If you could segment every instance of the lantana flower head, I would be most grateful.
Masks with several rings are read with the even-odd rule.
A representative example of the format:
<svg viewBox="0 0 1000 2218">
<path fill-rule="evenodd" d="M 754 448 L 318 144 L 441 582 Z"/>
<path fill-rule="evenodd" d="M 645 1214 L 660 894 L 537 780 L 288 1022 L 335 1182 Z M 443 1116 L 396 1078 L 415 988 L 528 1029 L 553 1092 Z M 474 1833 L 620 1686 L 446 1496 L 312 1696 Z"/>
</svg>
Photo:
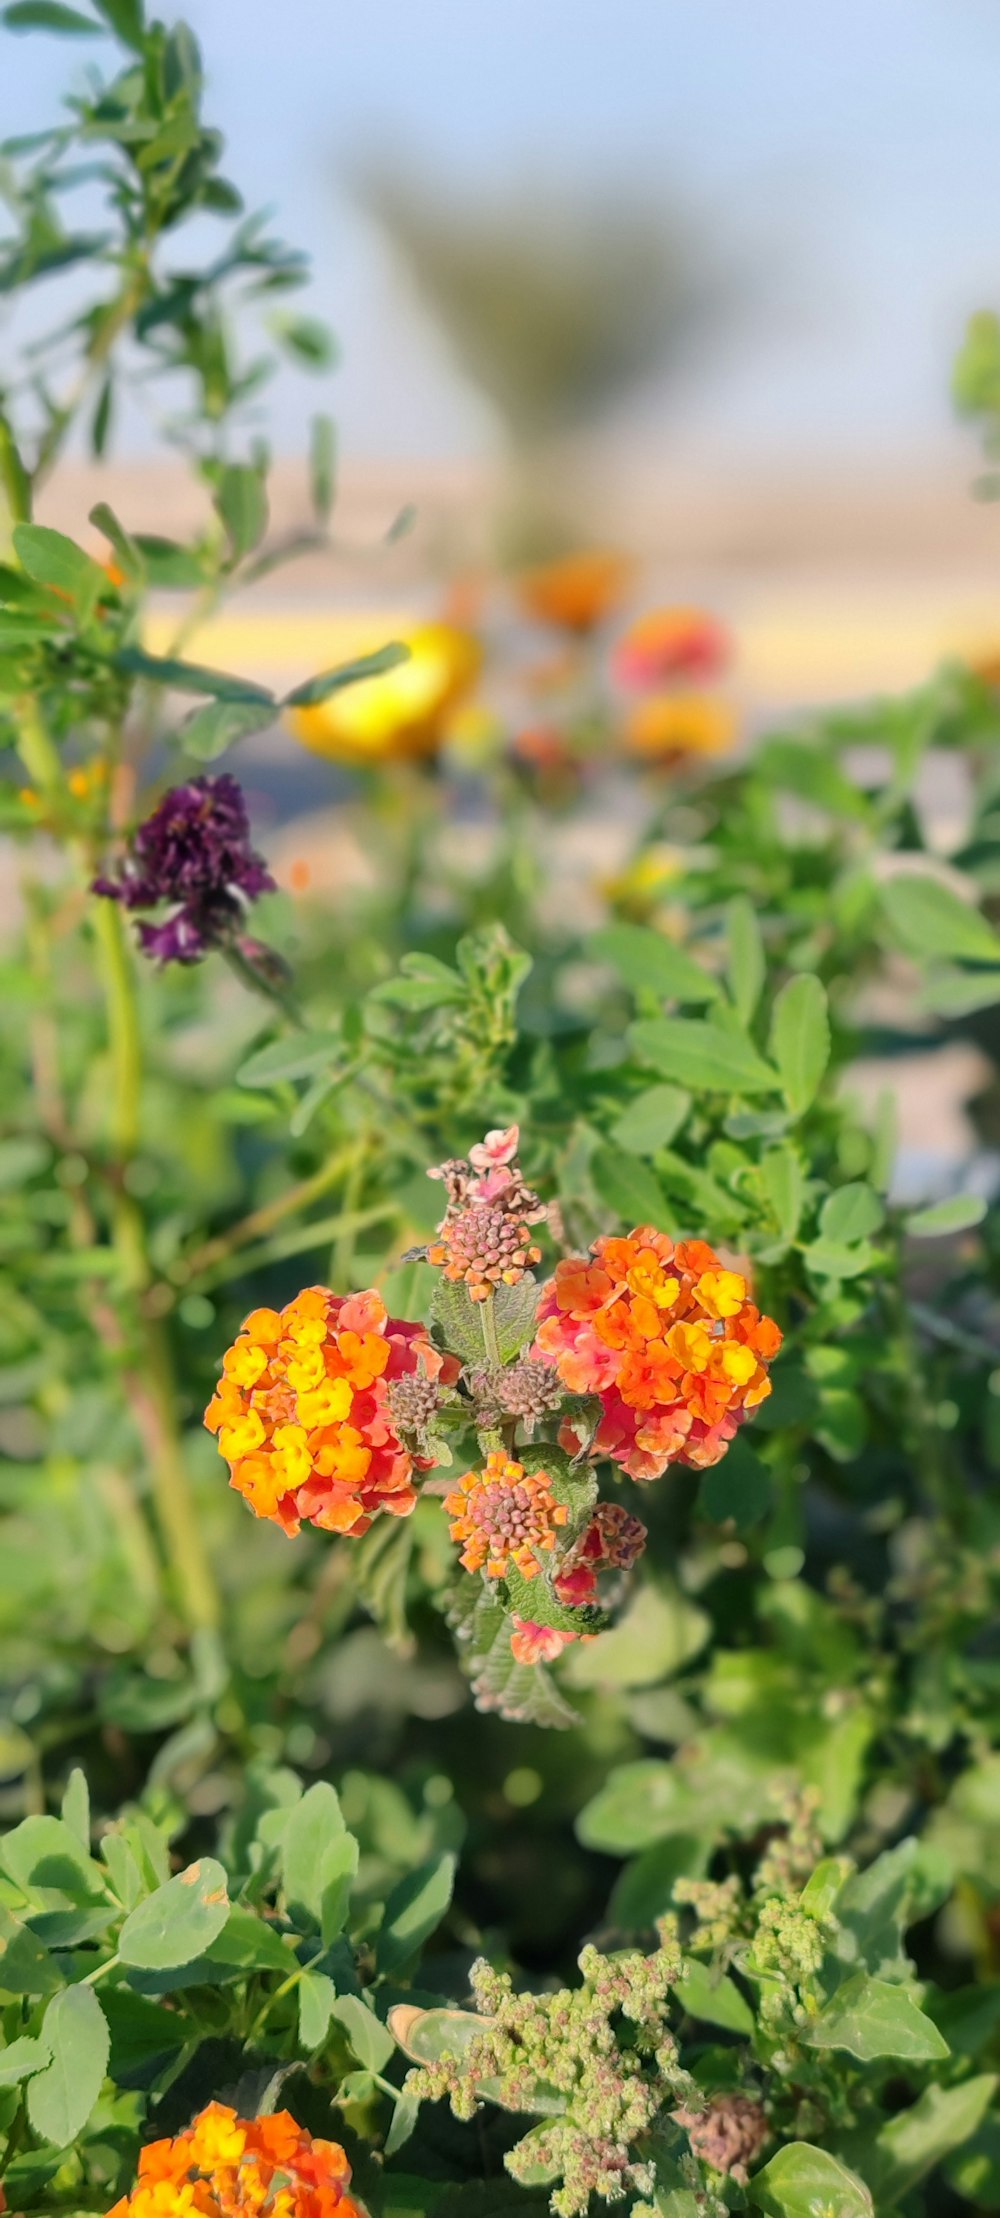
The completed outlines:
<svg viewBox="0 0 1000 2218">
<path fill-rule="evenodd" d="M 305 1290 L 281 1311 L 263 1308 L 252 1312 L 223 1361 L 223 1376 L 204 1417 L 230 1467 L 231 1481 L 258 1516 L 272 1519 L 293 1534 L 303 1519 L 327 1530 L 361 1535 L 380 1510 L 405 1517 L 415 1505 L 414 1473 L 430 1466 L 404 1445 L 393 1407 L 393 1385 L 413 1374 L 447 1386 L 458 1374 L 459 1364 L 433 1347 L 422 1326 L 390 1318 L 379 1294 L 372 1290 L 341 1298 L 321 1286 Z"/>
<path fill-rule="evenodd" d="M 727 1268 L 709 1244 L 698 1240 L 674 1241 L 647 1225 L 622 1238 L 599 1238 L 588 1259 L 560 1260 L 540 1299 L 538 1335 L 531 1354 L 553 1364 L 571 1394 L 597 1394 L 602 1412 L 592 1449 L 617 1461 L 636 1480 L 656 1479 L 673 1461 L 700 1468 L 718 1463 L 738 1427 L 771 1392 L 767 1366 L 781 1344 L 781 1331 L 752 1301 L 745 1276 Z"/>
<path fill-rule="evenodd" d="M 516 1126 L 490 1132 L 470 1150 L 469 1159 L 453 1159 L 431 1169 L 428 1175 L 445 1183 L 448 1203 L 435 1240 L 426 1250 L 428 1261 L 441 1268 L 447 1280 L 465 1283 L 474 1302 L 490 1299 L 500 1284 L 517 1285 L 542 1254 L 530 1235 L 532 1226 L 547 1216 L 546 1206 L 525 1183 L 516 1161 L 520 1129 Z"/>
<path fill-rule="evenodd" d="M 521 1463 L 498 1450 L 489 1454 L 483 1471 L 467 1471 L 456 1489 L 446 1497 L 445 1506 L 452 1519 L 450 1530 L 452 1539 L 463 1543 L 460 1560 L 468 1571 L 485 1570 L 487 1577 L 503 1578 L 512 1561 L 526 1579 L 532 1579 L 543 1569 L 543 1558 L 554 1550 L 557 1530 L 568 1521 L 568 1508 L 556 1501 L 546 1472 L 528 1472 Z"/>
<path fill-rule="evenodd" d="M 516 586 L 521 605 L 530 616 L 581 638 L 592 632 L 620 605 L 631 583 L 632 566 L 628 559 L 611 549 L 587 549 L 554 558 L 546 563 L 520 573 Z"/>
<path fill-rule="evenodd" d="M 215 948 L 236 938 L 250 904 L 276 884 L 262 859 L 252 847 L 245 798 L 237 780 L 224 772 L 216 777 L 199 776 L 169 790 L 133 837 L 116 875 L 97 877 L 93 890 L 133 911 L 168 906 L 171 913 L 161 922 L 139 924 L 139 939 L 144 952 L 162 962 L 195 963 Z"/>
<path fill-rule="evenodd" d="M 555 1594 L 567 1607 L 595 1603 L 598 1593 L 597 1576 L 599 1571 L 631 1569 L 645 1550 L 647 1530 L 641 1521 L 615 1501 L 596 1504 L 586 1526 L 562 1560 L 553 1582 Z"/>
<path fill-rule="evenodd" d="M 575 1632 L 557 1629 L 524 1618 L 515 1612 L 510 1619 L 514 1628 L 510 1637 L 511 1651 L 516 1662 L 526 1665 L 552 1662 L 579 1637 Z"/>
<path fill-rule="evenodd" d="M 286 2111 L 244 2120 L 222 2103 L 211 2102 L 186 2131 L 147 2145 L 140 2153 L 136 2185 L 114 2207 L 108 2218 L 360 2218 L 365 2218 L 363 2207 L 348 2194 L 352 2171 L 341 2145 L 314 2137 Z"/>
<path fill-rule="evenodd" d="M 737 728 L 733 710 L 725 700 L 700 694 L 656 692 L 635 700 L 625 717 L 623 730 L 626 750 L 637 760 L 667 764 L 685 757 L 728 753 L 736 744 Z"/>
<path fill-rule="evenodd" d="M 726 631 L 711 614 L 695 607 L 670 606 L 649 610 L 635 620 L 617 642 L 613 656 L 613 672 L 621 684 L 630 689 L 641 689 L 679 678 L 714 678 L 725 668 L 731 651 Z"/>
</svg>

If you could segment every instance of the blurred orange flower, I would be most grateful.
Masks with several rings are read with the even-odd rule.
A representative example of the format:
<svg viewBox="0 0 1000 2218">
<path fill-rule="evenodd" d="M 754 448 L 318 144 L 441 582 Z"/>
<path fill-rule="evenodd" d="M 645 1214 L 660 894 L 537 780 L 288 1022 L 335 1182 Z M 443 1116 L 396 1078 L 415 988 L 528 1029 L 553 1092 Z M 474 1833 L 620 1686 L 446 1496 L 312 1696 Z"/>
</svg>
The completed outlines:
<svg viewBox="0 0 1000 2218">
<path fill-rule="evenodd" d="M 242 2218 L 342 2218 L 365 2218 L 363 2207 L 347 2194 L 352 2172 L 341 2145 L 314 2137 L 286 2111 L 243 2120 L 228 2106 L 212 2101 L 185 2132 L 146 2145 L 140 2154 L 137 2183 L 114 2207 L 108 2218 Z"/>
<path fill-rule="evenodd" d="M 471 688 L 481 669 L 482 650 L 473 635 L 450 624 L 432 622 L 392 631 L 392 637 L 410 649 L 407 660 L 378 675 L 360 679 L 315 706 L 289 710 L 288 723 L 293 735 L 310 750 L 338 762 L 359 766 L 397 759 L 425 757 L 434 754 L 444 740 L 449 715 Z M 374 639 L 370 623 L 361 653 L 385 642 Z"/>
<path fill-rule="evenodd" d="M 458 1362 L 435 1349 L 421 1326 L 390 1318 L 378 1293 L 370 1290 L 341 1299 L 322 1287 L 305 1290 L 281 1311 L 260 1308 L 251 1314 L 223 1360 L 223 1376 L 203 1419 L 230 1467 L 231 1482 L 256 1512 L 295 1534 L 302 1518 L 326 1530 L 360 1535 L 380 1510 L 404 1517 L 416 1506 L 413 1472 L 430 1466 L 405 1448 L 393 1420 L 391 1386 L 414 1372 L 446 1384 L 458 1374 Z"/>
<path fill-rule="evenodd" d="M 632 624 L 615 645 L 612 661 L 615 675 L 623 686 L 640 689 L 658 685 L 672 678 L 711 678 L 719 675 L 730 659 L 730 641 L 724 629 L 712 615 L 693 607 L 666 607 L 646 612 Z"/>
<path fill-rule="evenodd" d="M 580 636 L 593 631 L 620 605 L 631 582 L 632 564 L 616 551 L 595 549 L 572 554 L 520 573 L 514 584 L 523 610 L 532 617 Z"/>
<path fill-rule="evenodd" d="M 691 694 L 653 694 L 635 702 L 627 713 L 624 724 L 625 746 L 633 756 L 653 762 L 697 754 L 707 755 L 727 752 L 735 745 L 736 719 L 730 707 L 720 699 Z"/>
</svg>

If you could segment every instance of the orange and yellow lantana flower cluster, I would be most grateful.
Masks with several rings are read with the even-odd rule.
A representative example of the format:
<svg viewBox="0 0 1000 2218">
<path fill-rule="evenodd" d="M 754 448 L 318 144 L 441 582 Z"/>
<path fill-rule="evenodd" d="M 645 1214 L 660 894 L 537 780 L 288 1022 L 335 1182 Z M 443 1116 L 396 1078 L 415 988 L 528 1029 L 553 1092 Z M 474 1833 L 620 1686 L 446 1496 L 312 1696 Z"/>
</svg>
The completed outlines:
<svg viewBox="0 0 1000 2218">
<path fill-rule="evenodd" d="M 289 1533 L 297 1533 L 301 1519 L 335 1532 L 362 1534 L 380 1509 L 402 1517 L 415 1507 L 414 1471 L 430 1467 L 404 1445 L 392 1417 L 391 1383 L 421 1369 L 426 1377 L 449 1383 L 460 1367 L 434 1347 L 421 1326 L 390 1318 L 378 1292 L 366 1291 L 342 1299 L 322 1287 L 304 1290 L 282 1310 L 254 1310 L 224 1358 L 222 1379 L 204 1418 L 231 1470 L 231 1482 L 259 1516 L 275 1520 Z"/>
<path fill-rule="evenodd" d="M 108 2218 L 243 2218 L 349 2218 L 365 2218 L 363 2207 L 346 2193 L 352 2176 L 344 2150 L 336 2143 L 312 2137 L 287 2111 L 243 2121 L 232 2109 L 212 2101 L 183 2133 L 148 2144 L 141 2152 L 136 2185 L 114 2208 Z"/>
<path fill-rule="evenodd" d="M 542 1558 L 554 1550 L 557 1529 L 568 1522 L 568 1508 L 555 1500 L 547 1473 L 527 1471 L 522 1464 L 499 1451 L 489 1453 L 484 1470 L 467 1472 L 444 1504 L 452 1519 L 450 1537 L 463 1543 L 460 1560 L 469 1572 L 484 1569 L 488 1577 L 502 1579 L 512 1561 L 526 1579 L 533 1579 L 543 1568 Z"/>
<path fill-rule="evenodd" d="M 587 1258 L 562 1260 L 541 1295 L 535 1356 L 555 1366 L 570 1393 L 597 1394 L 603 1407 L 592 1450 L 616 1460 L 636 1480 L 655 1479 L 674 1461 L 700 1468 L 718 1463 L 739 1425 L 771 1392 L 766 1366 L 781 1345 L 781 1331 L 751 1300 L 745 1276 L 725 1267 L 709 1244 L 694 1239 L 677 1243 L 647 1225 L 624 1237 L 598 1239 Z"/>
</svg>

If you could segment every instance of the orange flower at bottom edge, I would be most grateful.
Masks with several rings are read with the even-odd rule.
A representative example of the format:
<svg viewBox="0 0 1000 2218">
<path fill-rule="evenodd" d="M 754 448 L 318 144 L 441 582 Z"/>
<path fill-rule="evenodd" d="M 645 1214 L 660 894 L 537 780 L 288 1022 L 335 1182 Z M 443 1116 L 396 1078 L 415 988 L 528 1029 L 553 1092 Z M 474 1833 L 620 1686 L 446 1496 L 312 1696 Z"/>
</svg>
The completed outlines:
<svg viewBox="0 0 1000 2218">
<path fill-rule="evenodd" d="M 137 2181 L 130 2193 L 116 2204 L 108 2218 L 195 2218 L 262 2218 L 266 2212 L 277 2218 L 365 2218 L 364 2207 L 347 2194 L 352 2172 L 341 2145 L 315 2138 L 286 2111 L 245 2120 L 223 2104 L 212 2101 L 182 2134 L 147 2145 L 140 2153 Z"/>
<path fill-rule="evenodd" d="M 374 1289 L 343 1298 L 322 1287 L 305 1290 L 280 1312 L 262 1308 L 252 1312 L 223 1361 L 223 1376 L 203 1420 L 230 1466 L 231 1482 L 258 1516 L 272 1519 L 294 1534 L 302 1518 L 330 1531 L 362 1534 L 378 1511 L 405 1516 L 415 1507 L 414 1472 L 430 1466 L 405 1446 L 393 1418 L 392 1384 L 415 1373 L 447 1385 L 458 1373 L 457 1359 L 442 1356 L 419 1325 L 390 1318 Z"/>
<path fill-rule="evenodd" d="M 689 755 L 711 755 L 729 752 L 736 742 L 736 719 L 731 709 L 724 701 L 699 695 L 654 695 L 636 701 L 626 714 L 623 729 L 624 747 L 633 757 L 651 762 Z"/>
<path fill-rule="evenodd" d="M 485 1570 L 488 1577 L 503 1578 L 511 1560 L 528 1580 L 542 1571 L 542 1557 L 554 1550 L 556 1530 L 568 1521 L 568 1509 L 554 1499 L 546 1472 L 527 1472 L 521 1464 L 499 1451 L 489 1453 L 484 1471 L 465 1473 L 457 1490 L 445 1497 L 445 1507 L 452 1518 L 451 1538 L 464 1543 L 459 1560 L 468 1571 Z"/>
</svg>

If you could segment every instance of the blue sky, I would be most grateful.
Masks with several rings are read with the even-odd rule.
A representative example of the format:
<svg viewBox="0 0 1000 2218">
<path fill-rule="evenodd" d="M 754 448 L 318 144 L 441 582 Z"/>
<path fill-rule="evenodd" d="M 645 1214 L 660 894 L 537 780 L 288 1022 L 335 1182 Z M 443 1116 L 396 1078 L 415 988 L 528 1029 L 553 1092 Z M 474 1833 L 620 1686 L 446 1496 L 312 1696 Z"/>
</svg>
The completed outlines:
<svg viewBox="0 0 1000 2218">
<path fill-rule="evenodd" d="M 906 452 L 952 441 L 946 391 L 949 363 L 969 309 L 1000 302 L 1000 10 L 994 0 L 362 0 L 188 0 L 186 11 L 205 49 L 212 113 L 230 139 L 229 171 L 253 199 L 276 206 L 282 231 L 314 254 L 317 308 L 337 326 L 345 357 L 331 395 L 347 449 L 360 455 L 460 455 L 488 444 L 492 429 L 477 401 L 454 381 L 440 342 L 399 288 L 379 241 L 351 204 L 342 169 L 374 149 L 395 147 L 434 168 L 455 193 L 497 193 L 531 179 L 564 189 L 621 181 L 655 200 L 681 192 L 757 302 L 679 389 L 652 386 L 633 407 L 633 430 L 669 450 L 760 462 L 794 453 Z M 0 35 L 0 129 L 25 129 L 42 120 L 82 50 L 61 41 Z M 295 446 L 312 392 L 289 380 L 276 396 L 278 443 Z"/>
</svg>

